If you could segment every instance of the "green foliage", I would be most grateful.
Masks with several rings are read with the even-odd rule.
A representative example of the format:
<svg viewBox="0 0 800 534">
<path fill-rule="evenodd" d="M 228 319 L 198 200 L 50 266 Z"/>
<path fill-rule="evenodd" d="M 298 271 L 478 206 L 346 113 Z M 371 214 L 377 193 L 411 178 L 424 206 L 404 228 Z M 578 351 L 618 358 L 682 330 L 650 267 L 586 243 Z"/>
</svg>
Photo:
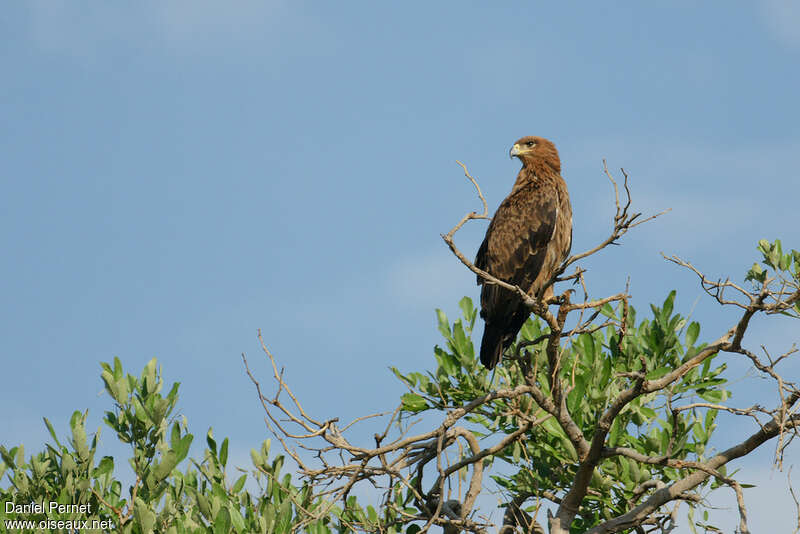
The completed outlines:
<svg viewBox="0 0 800 534">
<path fill-rule="evenodd" d="M 787 253 L 783 253 L 781 241 L 777 239 L 771 243 L 767 239 L 763 239 L 758 242 L 757 250 L 762 254 L 762 264 L 756 263 L 747 271 L 745 280 L 769 288 L 773 284 L 777 282 L 784 286 L 781 290 L 787 287 L 796 287 L 800 282 L 800 251 L 793 249 Z M 781 312 L 782 315 L 800 318 L 800 302 L 796 302 L 792 307 Z"/>
<path fill-rule="evenodd" d="M 560 377 L 570 388 L 566 400 L 569 413 L 588 441 L 592 438 L 598 419 L 611 403 L 634 382 L 631 372 L 644 371 L 648 380 L 657 380 L 697 354 L 706 344 L 697 344 L 701 326 L 674 312 L 674 290 L 659 307 L 651 306 L 652 318 L 637 320 L 636 310 L 629 307 L 626 318 L 622 307 L 603 306 L 602 315 L 627 324 L 625 337 L 612 327 L 576 336 L 562 346 Z M 714 428 L 718 409 L 698 408 L 673 413 L 670 407 L 691 402 L 722 403 L 731 396 L 725 387 L 724 364 L 716 364 L 714 354 L 666 389 L 635 398 L 615 419 L 606 440 L 606 447 L 627 447 L 650 457 L 664 455 L 677 460 L 703 460 Z M 439 327 L 446 343 L 434 349 L 437 365 L 435 373 L 425 375 L 418 373 L 405 374 L 392 370 L 411 390 L 403 398 L 402 409 L 409 414 L 461 406 L 493 389 L 510 388 L 525 382 L 519 362 L 508 359 L 496 369 L 495 384 L 490 384 L 492 373 L 476 362 L 471 335 L 477 311 L 468 297 L 459 302 L 464 316 L 450 323 L 442 310 L 437 311 Z M 560 496 L 571 487 L 579 463 L 577 453 L 561 426 L 552 418 L 546 418 L 522 439 L 515 441 L 499 454 L 484 460 L 486 466 L 498 459 L 511 466 L 513 475 L 493 475 L 495 482 L 510 495 L 551 493 Z M 573 528 L 578 533 L 628 510 L 636 486 L 654 478 L 667 484 L 685 475 L 666 465 L 644 465 L 623 456 L 613 456 L 600 462 Z M 508 435 L 518 430 L 522 420 L 516 413 L 537 419 L 547 415 L 529 396 L 510 399 L 499 398 L 483 404 L 466 417 L 477 436 Z M 545 342 L 519 349 L 521 355 L 537 373 L 537 384 L 546 395 L 551 395 Z M 550 332 L 539 318 L 530 318 L 524 326 L 515 349 Z"/>
<path fill-rule="evenodd" d="M 288 532 L 291 526 L 326 506 L 326 502 L 313 497 L 309 487 L 293 485 L 291 474 L 282 474 L 283 455 L 270 459 L 270 440 L 265 441 L 258 450 L 251 450 L 253 470 L 249 473 L 241 469 L 234 481 L 227 478 L 229 442 L 227 438 L 218 443 L 209 429 L 202 461 L 193 460 L 183 469 L 194 436 L 188 432 L 186 419 L 172 415 L 178 400 L 179 383 L 173 384 L 166 396 L 162 395 L 164 383 L 155 358 L 147 364 L 139 377 L 124 373 L 119 358 L 112 364 L 102 363 L 102 380 L 114 403 L 113 409 L 105 412 L 104 421 L 121 442 L 131 446 L 130 464 L 138 480 L 124 491 L 114 472 L 117 461 L 108 455 L 97 460 L 98 429 L 90 438 L 85 427 L 88 412 L 75 412 L 70 419 L 71 436 L 61 443 L 49 419 L 43 419 L 53 441 L 43 451 L 26 458 L 23 445 L 9 449 L 0 445 L 0 477 L 7 474 L 8 488 L 0 488 L 0 500 L 19 504 L 44 502 L 44 511 L 7 513 L 5 507 L 0 508 L 0 521 L 23 520 L 33 522 L 16 530 L 20 532 L 67 532 L 83 526 L 82 520 L 90 527 L 104 521 L 102 530 L 132 534 L 163 533 L 176 534 L 268 532 Z M 306 530 L 313 533 L 343 532 L 349 530 L 331 514 L 322 514 L 318 520 L 308 520 Z M 49 509 L 51 503 L 89 506 L 80 511 L 61 512 Z M 261 490 L 254 494 L 245 487 L 248 475 Z M 351 514 L 364 513 L 355 503 Z"/>
<path fill-rule="evenodd" d="M 570 529 L 579 533 L 626 512 L 642 495 L 642 484 L 657 488 L 685 478 L 684 462 L 705 462 L 719 410 L 731 396 L 724 373 L 726 367 L 701 339 L 701 326 L 675 312 L 675 292 L 671 291 L 660 306 L 651 305 L 649 318 L 638 318 L 633 306 L 604 304 L 578 334 L 562 338 L 539 318 L 528 319 L 502 365 L 490 372 L 477 361 L 472 336 L 478 313 L 468 296 L 459 301 L 461 317 L 451 322 L 442 310 L 437 310 L 438 328 L 445 342 L 434 347 L 436 367 L 432 373 L 391 371 L 409 390 L 401 396 L 400 420 L 426 412 L 448 413 L 443 431 L 457 408 L 467 431 L 487 443 L 473 461 L 480 461 L 509 501 L 534 495 L 559 500 L 574 486 L 579 467 L 586 464 L 585 446 L 596 437 L 604 449 L 593 460 L 589 486 Z M 102 364 L 101 377 L 114 406 L 102 418 L 120 442 L 130 445 L 130 464 L 137 480 L 124 490 L 114 471 L 120 460 L 96 453 L 101 428 L 89 435 L 86 428 L 88 412 L 75 412 L 70 419 L 70 435 L 60 440 L 48 418 L 43 419 L 52 439 L 42 452 L 26 457 L 23 446 L 0 449 L 0 479 L 6 475 L 9 486 L 0 490 L 3 502 L 85 505 L 89 510 L 24 511 L 0 509 L 0 520 L 32 520 L 36 526 L 18 528 L 21 532 L 74 530 L 78 526 L 41 526 L 38 521 L 105 521 L 105 530 L 134 534 L 163 533 L 178 534 L 304 531 L 315 534 L 358 531 L 415 534 L 429 516 L 433 490 L 421 498 L 424 467 L 436 454 L 431 434 L 421 434 L 423 443 L 400 444 L 399 449 L 419 451 L 402 457 L 407 477 L 392 467 L 380 509 L 362 505 L 346 490 L 340 502 L 328 502 L 307 483 L 299 485 L 284 470 L 284 456 L 270 457 L 270 440 L 250 452 L 252 467 L 229 478 L 229 441 L 207 432 L 201 460 L 188 458 L 194 438 L 185 419 L 175 416 L 179 384 L 173 384 L 167 393 L 155 359 L 149 361 L 139 377 L 124 373 L 119 359 Z M 800 283 L 800 252 L 783 253 L 780 241 L 761 240 L 758 247 L 764 259 L 749 270 L 746 278 L 757 286 L 756 294 L 785 296 Z M 573 425 L 560 423 L 535 401 L 548 405 L 558 384 L 565 393 L 563 404 Z M 690 528 L 710 528 L 707 509 L 697 521 L 695 511 L 701 504 L 690 504 Z M 770 311 L 799 316 L 800 305 L 792 300 Z M 692 490 L 701 494 L 716 489 L 722 483 L 712 478 Z M 622 409 L 603 426 L 599 424 L 614 405 Z M 461 484 L 469 468 L 461 466 L 453 469 Z M 635 392 L 624 405 L 617 403 L 623 393 Z M 524 394 L 511 394 L 520 384 L 530 387 Z M 503 439 L 498 452 L 485 450 Z M 575 425 L 585 441 L 573 437 Z M 659 384 L 651 389 L 638 389 L 644 384 Z M 249 478 L 258 490 L 246 488 Z M 727 477 L 724 464 L 716 470 Z M 386 461 L 384 450 L 375 455 Z"/>
<path fill-rule="evenodd" d="M 762 283 L 766 281 L 768 274 L 768 270 L 772 268 L 773 274 L 784 275 L 800 281 L 800 252 L 796 250 L 792 250 L 784 254 L 782 250 L 782 245 L 780 239 L 770 243 L 767 239 L 763 239 L 758 242 L 757 250 L 762 254 L 762 263 L 767 269 L 762 268 L 758 263 L 754 263 L 750 270 L 746 273 L 746 280 Z"/>
</svg>

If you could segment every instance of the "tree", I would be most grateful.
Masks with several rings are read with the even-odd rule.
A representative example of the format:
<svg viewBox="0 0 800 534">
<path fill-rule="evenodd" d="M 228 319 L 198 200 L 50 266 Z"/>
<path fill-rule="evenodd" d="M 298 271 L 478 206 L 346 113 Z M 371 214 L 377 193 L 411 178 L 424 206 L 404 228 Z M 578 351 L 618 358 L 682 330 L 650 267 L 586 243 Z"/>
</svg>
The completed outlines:
<svg viewBox="0 0 800 534">
<path fill-rule="evenodd" d="M 164 533 L 217 533 L 284 532 L 322 503 L 312 495 L 309 486 L 293 486 L 291 475 L 280 473 L 285 459 L 280 455 L 270 461 L 270 440 L 251 450 L 252 470 L 243 470 L 233 482 L 227 477 L 228 438 L 218 442 L 209 428 L 202 461 L 191 460 L 191 465 L 182 471 L 178 468 L 187 458 L 193 435 L 188 432 L 186 419 L 172 415 L 178 400 L 179 384 L 174 383 L 166 396 L 161 394 L 164 383 L 155 358 L 147 364 L 139 377 L 124 373 L 121 363 L 116 357 L 113 366 L 103 362 L 102 381 L 115 406 L 105 413 L 104 421 L 122 443 L 130 444 L 131 454 L 129 461 L 136 479 L 126 490 L 113 471 L 120 462 L 107 455 L 96 461 L 99 429 L 90 440 L 85 426 L 88 412 L 76 411 L 70 419 L 71 436 L 63 444 L 58 438 L 50 421 L 43 419 L 53 440 L 43 451 L 26 458 L 23 445 L 9 449 L 0 445 L 0 479 L 6 474 L 10 485 L 0 490 L 2 531 L 27 532 L 119 532 L 131 534 Z M 330 533 L 332 520 L 327 517 L 309 524 L 309 532 Z M 259 488 L 255 495 L 244 486 L 249 475 Z"/>
<path fill-rule="evenodd" d="M 461 263 L 488 281 L 519 292 L 533 312 L 502 365 L 490 373 L 477 362 L 471 337 L 478 313 L 468 297 L 460 301 L 462 317 L 452 322 L 438 310 L 438 322 L 445 344 L 433 348 L 437 366 L 432 373 L 391 371 L 408 389 L 368 446 L 354 443 L 347 430 L 381 415 L 366 415 L 340 427 L 337 417 L 317 418 L 305 411 L 259 333 L 260 344 L 272 367 L 276 391 L 268 396 L 241 356 L 266 414 L 267 425 L 297 466 L 300 482 L 283 472 L 284 455 L 270 460 L 270 440 L 251 450 L 252 467 L 228 478 L 228 439 L 218 442 L 209 428 L 201 460 L 188 459 L 193 438 L 186 420 L 173 415 L 178 398 L 178 383 L 163 396 L 164 382 L 154 358 L 138 377 L 124 373 L 120 360 L 102 364 L 102 379 L 113 404 L 103 421 L 129 447 L 135 480 L 126 489 L 113 471 L 121 460 L 106 456 L 96 461 L 99 430 L 90 438 L 86 429 L 87 412 L 75 412 L 70 420 L 71 436 L 63 444 L 45 417 L 53 442 L 26 459 L 24 446 L 0 447 L 0 479 L 7 475 L 8 487 L 0 489 L 4 528 L 27 532 L 93 529 L 128 533 L 367 532 L 424 532 L 437 525 L 447 532 L 485 532 L 494 526 L 501 532 L 670 532 L 685 506 L 692 527 L 711 529 L 704 500 L 708 493 L 726 486 L 738 497 L 741 533 L 748 532 L 743 486 L 726 467 L 768 441 L 774 441 L 778 466 L 800 423 L 800 389 L 777 369 L 796 349 L 777 356 L 748 350 L 744 337 L 755 314 L 800 316 L 800 251 L 783 252 L 781 241 L 759 241 L 760 262 L 752 265 L 742 283 L 710 280 L 691 264 L 674 256 L 667 259 L 696 275 L 707 294 L 722 306 L 739 308 L 739 317 L 726 331 L 701 339 L 701 326 L 675 312 L 675 291 L 669 292 L 660 306 L 651 306 L 652 317 L 638 317 L 627 291 L 596 299 L 587 294 L 583 267 L 566 276 L 566 268 L 585 260 L 645 220 L 632 211 L 626 175 L 622 203 L 615 180 L 606 170 L 617 194 L 612 233 L 595 248 L 567 259 L 550 283 L 569 281 L 583 289 L 583 298 L 575 301 L 573 286 L 547 301 L 536 300 L 475 267 L 456 247 L 453 236 L 467 221 L 488 216 L 477 182 L 464 170 L 483 202 L 484 214 L 469 213 L 443 238 Z M 771 406 L 737 407 L 731 403 L 735 389 L 727 382 L 726 360 L 743 357 L 773 386 Z M 475 503 L 490 477 L 503 493 L 505 513 L 495 526 Z M 752 422 L 749 429 L 726 422 L 727 448 L 718 453 L 708 448 L 720 414 Z M 380 489 L 377 505 L 361 503 L 351 492 L 364 482 Z M 245 487 L 249 476 L 259 489 Z M 44 510 L 25 503 L 48 503 Z"/>
<path fill-rule="evenodd" d="M 483 532 L 492 526 L 474 504 L 489 475 L 505 493 L 505 511 L 499 531 L 509 532 L 667 532 L 673 529 L 682 503 L 687 505 L 692 526 L 713 527 L 694 518 L 694 511 L 704 509 L 704 495 L 725 485 L 735 492 L 739 506 L 741 532 L 749 532 L 741 484 L 727 472 L 727 464 L 770 440 L 778 440 L 775 459 L 778 465 L 800 422 L 797 411 L 800 389 L 778 373 L 777 366 L 797 349 L 775 357 L 766 352 L 760 356 L 745 346 L 745 334 L 754 314 L 800 316 L 800 251 L 783 252 L 780 241 L 758 243 L 762 261 L 751 266 L 743 283 L 709 280 L 697 267 L 675 256 L 666 259 L 696 274 L 704 291 L 721 305 L 740 309 L 738 320 L 725 331 L 698 342 L 702 328 L 674 311 L 675 291 L 669 292 L 661 306 L 651 306 L 652 318 L 638 318 L 626 292 L 594 299 L 586 291 L 585 269 L 577 267 L 573 274 L 563 275 L 567 268 L 617 241 L 630 229 L 651 219 L 630 211 L 631 195 L 623 169 L 625 200 L 608 168 L 604 169 L 615 190 L 616 206 L 611 235 L 596 247 L 567 259 L 550 282 L 571 281 L 583 289 L 583 298 L 575 302 L 573 287 L 543 302 L 475 267 L 454 244 L 454 234 L 469 220 L 487 218 L 487 206 L 476 180 L 459 161 L 483 203 L 483 214 L 469 213 L 443 238 L 457 259 L 483 279 L 519 293 L 533 313 L 495 375 L 477 363 L 471 336 L 477 313 L 468 297 L 459 303 L 464 316 L 452 323 L 439 311 L 439 327 L 446 344 L 435 347 L 436 371 L 427 373 L 392 371 L 410 390 L 369 447 L 351 442 L 336 418 L 318 419 L 307 413 L 284 379 L 284 374 L 259 335 L 263 350 L 271 362 L 278 392 L 268 398 L 247 367 L 267 416 L 269 427 L 297 463 L 306 482 L 326 504 L 294 526 L 297 531 L 327 515 L 337 501 L 350 513 L 348 526 L 353 530 L 415 533 L 439 524 L 447 532 Z M 746 357 L 758 372 L 774 383 L 772 407 L 734 407 L 725 372 L 727 357 Z M 746 431 L 726 431 L 730 447 L 716 454 L 707 447 L 720 411 L 755 423 Z M 355 485 L 367 481 L 383 490 L 379 513 L 370 507 L 366 515 L 350 493 Z M 429 413 L 424 422 L 439 421 L 429 430 L 413 435 L 411 418 Z M 313 461 L 298 452 L 292 441 L 315 453 Z M 545 518 L 541 512 L 544 501 L 555 511 Z"/>
</svg>

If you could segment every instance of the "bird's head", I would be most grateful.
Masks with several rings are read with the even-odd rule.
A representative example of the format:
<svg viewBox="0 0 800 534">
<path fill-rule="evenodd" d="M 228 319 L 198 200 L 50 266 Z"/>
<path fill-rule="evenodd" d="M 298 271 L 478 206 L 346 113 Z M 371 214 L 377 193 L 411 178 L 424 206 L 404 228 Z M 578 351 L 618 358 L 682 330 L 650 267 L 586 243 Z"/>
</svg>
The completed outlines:
<svg viewBox="0 0 800 534">
<path fill-rule="evenodd" d="M 518 157 L 522 162 L 524 167 L 528 167 L 534 164 L 539 164 L 544 163 L 553 168 L 556 172 L 560 172 L 560 159 L 557 150 L 552 142 L 544 138 L 536 136 L 527 136 L 516 141 L 510 150 L 509 154 L 511 158 Z"/>
</svg>

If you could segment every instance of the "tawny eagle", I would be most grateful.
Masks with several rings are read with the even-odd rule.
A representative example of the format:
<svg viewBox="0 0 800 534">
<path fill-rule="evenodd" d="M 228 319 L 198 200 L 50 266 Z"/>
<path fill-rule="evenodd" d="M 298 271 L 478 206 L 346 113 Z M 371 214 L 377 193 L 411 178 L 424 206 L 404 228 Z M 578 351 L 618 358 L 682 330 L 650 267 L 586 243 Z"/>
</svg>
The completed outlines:
<svg viewBox="0 0 800 534">
<path fill-rule="evenodd" d="M 566 184 L 560 174 L 561 167 L 558 153 L 553 143 L 541 137 L 531 136 L 519 139 L 510 150 L 510 157 L 518 157 L 523 164 L 511 192 L 499 206 L 487 230 L 485 238 L 478 251 L 474 265 L 497 278 L 521 288 L 530 296 L 546 298 L 552 295 L 552 285 L 542 294 L 543 287 L 570 252 L 572 236 L 572 211 Z M 494 284 L 487 283 L 478 275 L 478 284 L 483 286 L 481 292 L 481 317 L 486 321 L 479 355 L 482 364 L 491 369 L 501 360 L 504 350 L 512 344 L 531 312 L 518 294 Z"/>
</svg>

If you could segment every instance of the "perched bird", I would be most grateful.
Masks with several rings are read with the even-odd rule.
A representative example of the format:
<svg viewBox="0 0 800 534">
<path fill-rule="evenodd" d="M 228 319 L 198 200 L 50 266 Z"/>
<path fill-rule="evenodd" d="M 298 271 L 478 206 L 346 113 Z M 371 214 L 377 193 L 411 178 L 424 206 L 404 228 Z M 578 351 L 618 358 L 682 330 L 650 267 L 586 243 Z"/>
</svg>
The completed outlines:
<svg viewBox="0 0 800 534">
<path fill-rule="evenodd" d="M 542 295 L 542 288 L 569 254 L 572 237 L 572 210 L 566 185 L 560 174 L 561 167 L 557 150 L 552 142 L 540 137 L 530 136 L 519 139 L 510 150 L 510 157 L 518 157 L 523 164 L 512 190 L 496 211 L 477 254 L 474 265 L 499 279 L 522 288 L 529 296 L 544 298 L 552 296 L 552 286 Z M 487 283 L 478 275 L 478 284 L 483 286 L 481 292 L 481 317 L 486 321 L 479 355 L 482 364 L 491 369 L 501 360 L 504 350 L 511 345 L 531 312 L 518 294 L 494 284 Z"/>
</svg>

